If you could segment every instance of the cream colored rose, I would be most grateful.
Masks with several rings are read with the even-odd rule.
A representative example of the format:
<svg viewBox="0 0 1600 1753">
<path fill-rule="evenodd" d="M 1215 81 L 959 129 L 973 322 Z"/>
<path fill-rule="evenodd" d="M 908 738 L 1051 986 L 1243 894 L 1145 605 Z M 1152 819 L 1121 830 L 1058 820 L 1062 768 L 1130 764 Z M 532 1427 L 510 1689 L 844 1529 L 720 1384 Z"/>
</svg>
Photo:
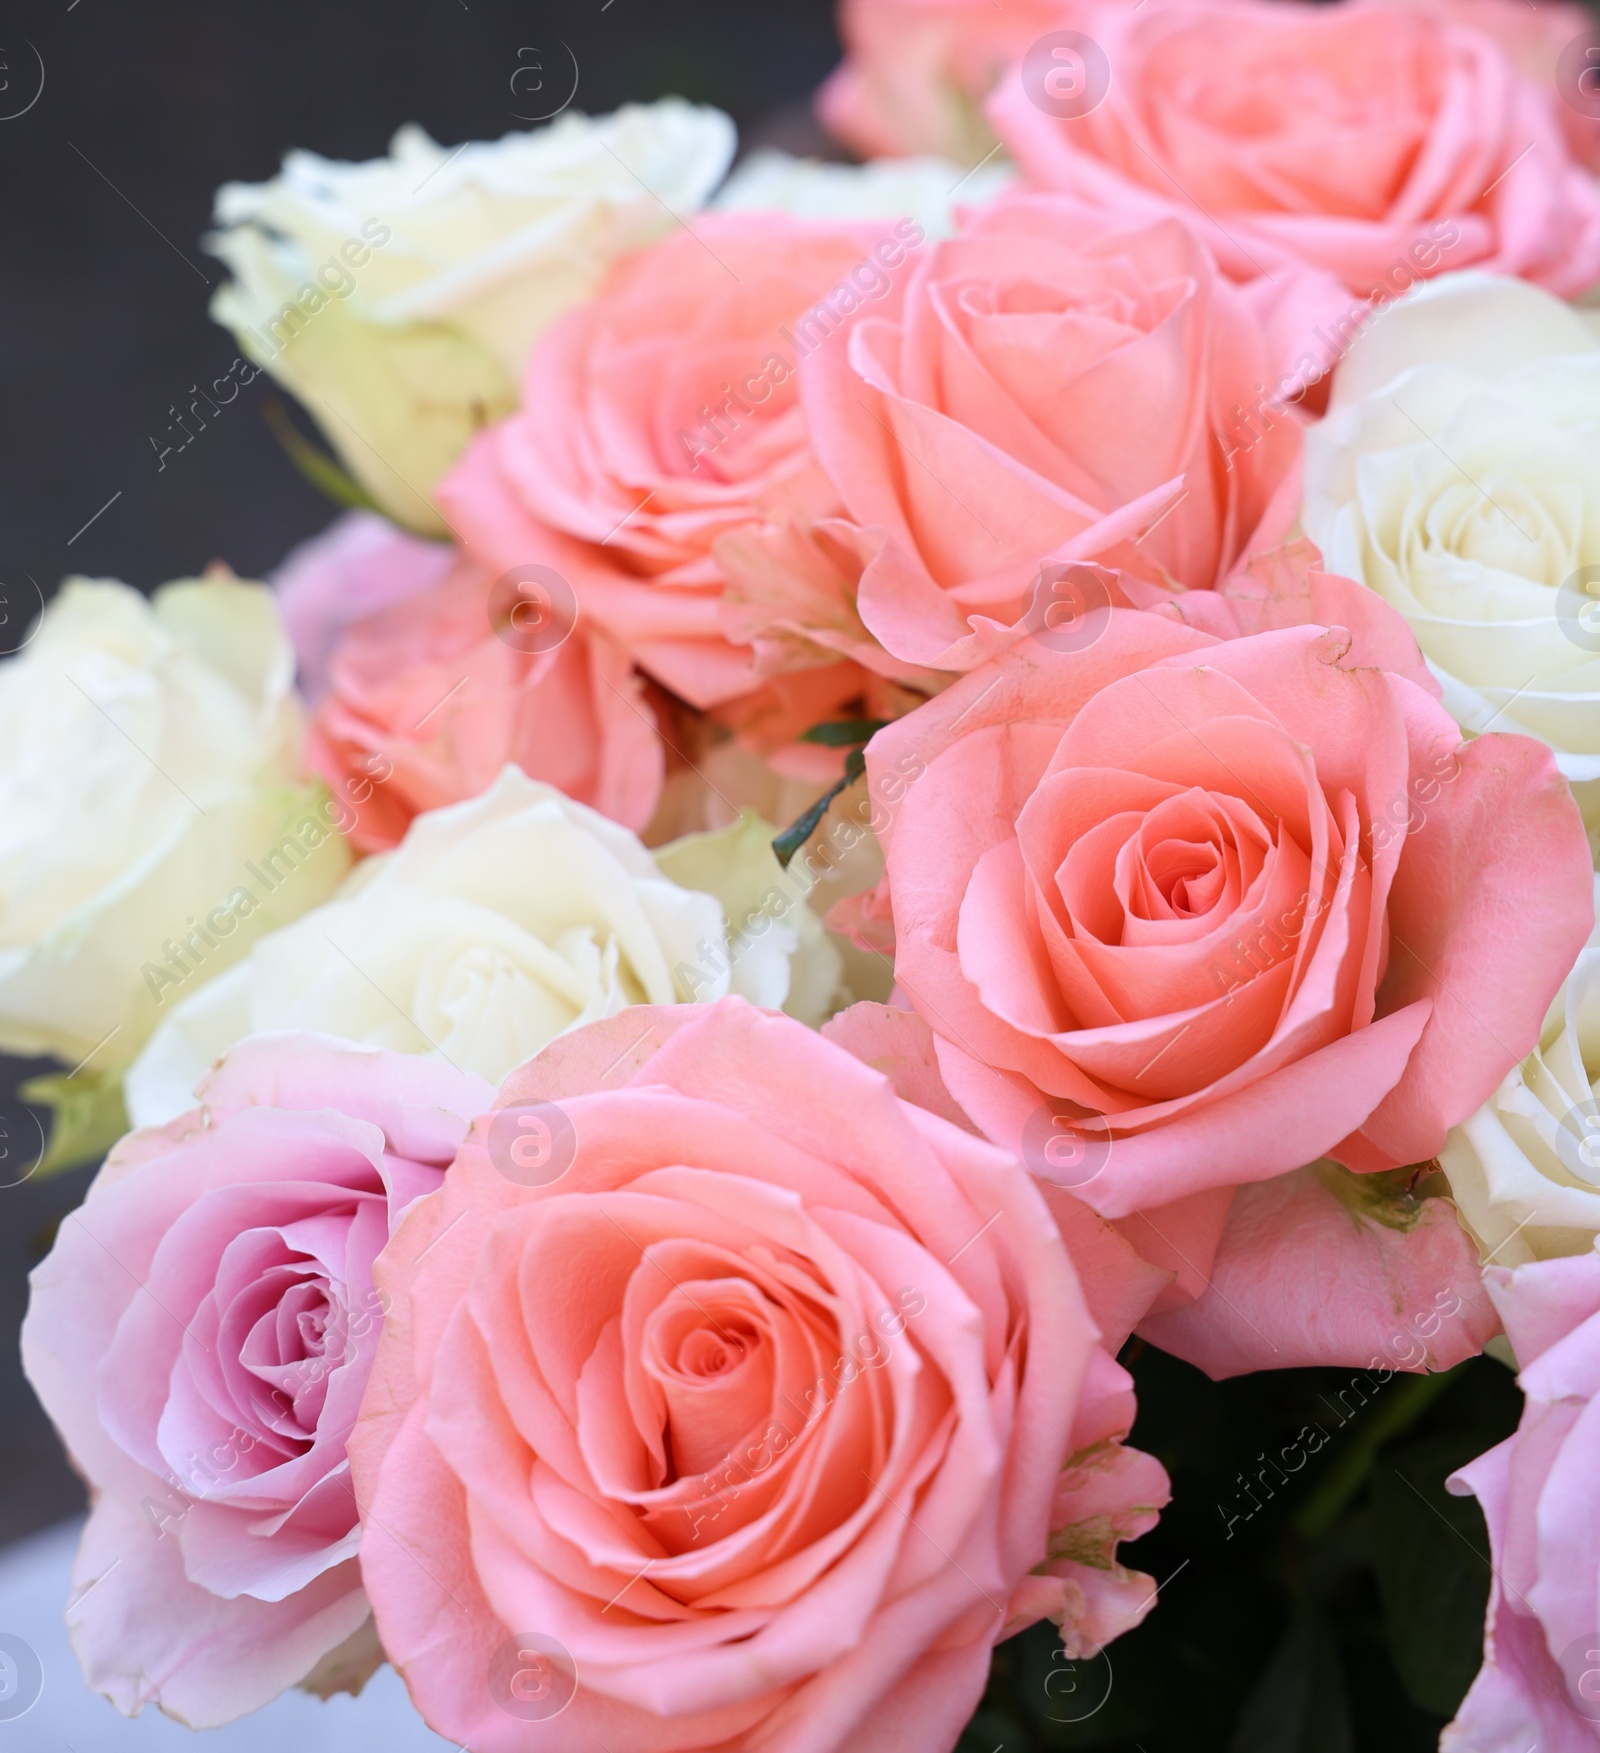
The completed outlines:
<svg viewBox="0 0 1600 1753">
<path fill-rule="evenodd" d="M 1600 1232 L 1600 928 L 1596 929 L 1547 1015 L 1538 1047 L 1507 1076 L 1493 1097 L 1464 1124 L 1453 1129 L 1439 1157 L 1465 1225 L 1479 1242 L 1481 1254 L 1508 1268 L 1539 1258 L 1588 1253 Z"/>
<path fill-rule="evenodd" d="M 732 992 L 773 1008 L 792 1000 L 821 1017 L 827 1013 L 826 977 L 816 939 L 763 899 L 750 845 L 726 845 L 728 835 L 752 841 L 748 824 L 653 857 L 629 831 L 509 765 L 479 798 L 416 816 L 399 848 L 361 863 L 336 899 L 257 945 L 249 960 L 186 1000 L 155 1035 L 125 1081 L 128 1111 L 135 1125 L 163 1123 L 192 1105 L 192 1090 L 211 1062 L 241 1037 L 264 1030 L 310 1029 L 400 1051 L 432 1053 L 495 1084 L 559 1034 L 636 1004 L 710 1001 Z M 679 873 L 727 885 L 726 899 L 672 879 Z"/>
<path fill-rule="evenodd" d="M 291 689 L 292 654 L 267 588 L 226 577 L 167 584 L 150 601 L 120 582 L 67 581 L 18 655 L 0 662 L 0 1047 L 17 1054 L 52 1053 L 75 1064 L 93 1053 L 96 1075 L 128 1062 L 176 996 L 237 960 L 256 938 L 326 899 L 346 873 L 350 858 L 337 828 L 299 778 L 300 713 Z M 282 875 L 258 883 L 248 872 L 265 858 Z"/>
<path fill-rule="evenodd" d="M 807 903 L 815 875 L 800 862 L 782 868 L 772 850 L 774 829 L 751 810 L 745 810 L 730 827 L 691 834 L 660 848 L 654 856 L 662 872 L 682 886 L 711 893 L 722 905 L 728 946 L 726 963 L 713 948 L 692 974 L 679 976 L 693 999 L 714 997 L 710 986 L 726 967 L 732 978 L 729 989 L 764 1007 L 782 1010 L 813 1027 L 822 1025 L 842 1001 L 843 962 L 820 918 Z"/>
<path fill-rule="evenodd" d="M 841 222 L 911 217 L 917 221 L 928 238 L 942 238 L 954 233 L 956 207 L 984 206 L 1017 180 L 1016 168 L 1006 159 L 990 159 L 969 172 L 943 158 L 923 156 L 874 160 L 858 166 L 801 159 L 774 149 L 761 149 L 743 160 L 711 204 L 718 209 L 732 211 L 781 211 L 802 219 Z"/>
<path fill-rule="evenodd" d="M 389 158 L 355 165 L 294 151 L 271 183 L 224 185 L 215 202 L 219 230 L 207 243 L 235 275 L 213 301 L 212 314 L 234 332 L 244 350 L 305 403 L 348 468 L 386 510 L 412 526 L 439 534 L 445 528 L 428 495 L 477 430 L 517 406 L 523 364 L 533 341 L 553 319 L 590 296 L 617 257 L 653 241 L 703 202 L 724 176 L 736 141 L 732 122 L 718 110 L 667 99 L 595 119 L 571 112 L 546 127 L 447 151 L 412 124 L 396 133 Z"/>
<path fill-rule="evenodd" d="M 1476 271 L 1431 279 L 1375 319 L 1336 370 L 1328 416 L 1307 433 L 1303 524 L 1331 570 L 1365 581 L 1405 615 L 1457 721 L 1468 731 L 1524 732 L 1549 743 L 1593 827 L 1600 818 L 1600 481 L 1600 339 L 1582 315 L 1537 286 Z"/>
</svg>

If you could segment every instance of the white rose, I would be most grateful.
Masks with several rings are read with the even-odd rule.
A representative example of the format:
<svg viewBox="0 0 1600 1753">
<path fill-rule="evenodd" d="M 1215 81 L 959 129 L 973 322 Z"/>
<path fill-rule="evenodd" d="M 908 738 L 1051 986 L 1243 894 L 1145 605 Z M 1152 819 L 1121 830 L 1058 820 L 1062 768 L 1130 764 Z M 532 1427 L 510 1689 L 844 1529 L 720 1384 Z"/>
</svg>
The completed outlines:
<svg viewBox="0 0 1600 1753">
<path fill-rule="evenodd" d="M 815 878 L 801 863 L 781 867 L 772 849 L 774 829 L 751 810 L 744 810 L 730 827 L 686 835 L 654 853 L 659 869 L 684 887 L 709 892 L 721 903 L 728 939 L 733 988 L 755 1004 L 784 1011 L 811 1026 L 820 1026 L 833 1013 L 842 995 L 843 960 L 820 919 L 806 902 Z M 695 979 L 694 998 L 721 965 L 709 957 Z"/>
<path fill-rule="evenodd" d="M 1537 1048 L 1509 1074 L 1489 1101 L 1465 1123 L 1453 1129 L 1439 1158 L 1466 1226 L 1497 1265 L 1516 1266 L 1534 1259 L 1589 1252 L 1600 1230 L 1600 934 L 1597 928 L 1551 1006 Z"/>
<path fill-rule="evenodd" d="M 549 322 L 590 296 L 616 258 L 655 240 L 704 201 L 726 172 L 736 141 L 732 122 L 718 110 L 669 99 L 595 119 L 571 112 L 545 128 L 447 151 L 412 124 L 396 133 L 388 158 L 355 165 L 293 151 L 272 183 L 224 185 L 215 202 L 219 230 L 207 243 L 235 275 L 216 295 L 211 313 L 236 334 L 243 349 L 306 404 L 349 469 L 380 504 L 402 521 L 437 534 L 445 529 L 428 496 L 477 429 L 513 411 L 528 350 Z"/>
<path fill-rule="evenodd" d="M 128 1112 L 135 1125 L 160 1124 L 191 1107 L 193 1087 L 214 1059 L 247 1033 L 306 1028 L 400 1051 L 432 1053 L 495 1084 L 563 1032 L 635 1005 L 711 1001 L 731 991 L 771 1007 L 790 998 L 790 955 L 816 947 L 780 918 L 772 930 L 742 931 L 731 955 L 723 900 L 672 880 L 632 833 L 510 765 L 479 798 L 417 816 L 397 849 L 361 863 L 336 899 L 258 944 L 248 961 L 187 999 L 154 1036 L 124 1083 Z M 749 871 L 744 857 L 704 857 L 707 848 L 689 848 L 682 858 L 748 893 Z M 801 1002 L 816 1003 L 815 981 L 798 981 Z"/>
<path fill-rule="evenodd" d="M 910 217 L 918 221 L 927 237 L 940 238 L 954 234 L 956 207 L 986 205 L 1018 179 L 1015 168 L 1005 159 L 987 161 L 970 173 L 944 159 L 927 156 L 875 160 L 862 165 L 844 165 L 797 158 L 776 149 L 760 149 L 745 159 L 729 178 L 712 205 L 727 211 L 781 211 L 802 219 L 841 222 Z"/>
<path fill-rule="evenodd" d="M 1465 271 L 1429 280 L 1375 319 L 1336 370 L 1328 416 L 1307 433 L 1303 524 L 1331 570 L 1364 581 L 1405 615 L 1456 719 L 1468 731 L 1524 732 L 1550 744 L 1592 827 L 1600 818 L 1600 598 L 1600 489 L 1600 339 L 1581 315 L 1544 290 L 1518 280 Z"/>
<path fill-rule="evenodd" d="M 48 607 L 23 650 L 0 664 L 0 1047 L 17 1054 L 52 1053 L 75 1063 L 94 1053 L 97 1075 L 131 1059 L 177 991 L 235 962 L 256 937 L 326 899 L 349 868 L 349 853 L 331 820 L 299 839 L 300 821 L 323 813 L 299 781 L 300 712 L 290 687 L 293 657 L 267 588 L 231 579 L 211 578 L 164 585 L 151 601 L 119 582 L 70 579 Z M 273 856 L 290 831 L 297 837 L 293 877 L 254 887 L 248 866 Z"/>
</svg>

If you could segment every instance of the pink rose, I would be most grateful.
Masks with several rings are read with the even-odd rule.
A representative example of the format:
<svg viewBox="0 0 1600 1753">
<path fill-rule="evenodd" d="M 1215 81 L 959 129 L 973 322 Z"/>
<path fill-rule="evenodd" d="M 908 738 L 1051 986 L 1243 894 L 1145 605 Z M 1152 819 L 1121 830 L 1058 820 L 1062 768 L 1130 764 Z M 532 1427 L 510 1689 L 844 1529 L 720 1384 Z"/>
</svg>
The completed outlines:
<svg viewBox="0 0 1600 1753">
<path fill-rule="evenodd" d="M 1357 1176 L 1329 1161 L 1319 1161 L 1284 1175 L 1238 1188 L 1199 1295 L 1188 1303 L 1175 1296 L 1139 1325 L 1140 1336 L 1220 1379 L 1251 1371 L 1338 1364 L 1393 1371 L 1443 1371 L 1480 1352 L 1501 1324 L 1481 1284 L 1477 1246 L 1462 1224 L 1446 1189 L 1403 1171 L 1392 1177 Z M 1159 1217 L 1126 1219 L 1124 1229 L 1135 1246 L 1159 1257 L 1167 1225 Z"/>
<path fill-rule="evenodd" d="M 22 1340 L 26 1372 L 90 1486 L 93 1504 L 75 1569 L 69 1628 L 89 1682 L 129 1715 L 149 1701 L 195 1728 L 217 1725 L 260 1707 L 352 1639 L 333 1666 L 376 1666 L 357 1558 L 360 1534 L 344 1449 L 375 1354 L 383 1304 L 372 1283 L 372 1263 L 410 1201 L 434 1188 L 491 1088 L 444 1065 L 310 1035 L 261 1035 L 238 1046 L 200 1086 L 201 1108 L 167 1126 L 131 1133 L 115 1150 L 37 1270 Z"/>
<path fill-rule="evenodd" d="M 510 1078 L 445 1179 L 386 1250 L 378 1280 L 395 1300 L 352 1452 L 358 1495 L 369 1510 L 362 1564 L 385 1648 L 432 1727 L 482 1753 L 518 1753 L 537 1714 L 550 1748 L 899 1750 L 952 1748 L 982 1690 L 995 1640 L 1050 1611 L 1076 1646 L 1090 1649 L 1143 1616 L 1154 1589 L 1114 1567 L 1115 1541 L 1150 1525 L 1167 1489 L 1159 1466 L 1114 1446 L 1132 1416 L 1128 1379 L 1103 1351 L 1077 1274 L 1039 1191 L 1018 1163 L 923 1104 L 948 1107 L 915 1020 L 869 1015 L 854 1025 L 917 1091 L 914 1095 L 793 1021 L 728 1000 L 702 1010 L 641 1008 L 562 1038 Z M 1114 1344 L 1161 1282 L 1108 1227 L 1074 1206 L 1096 1312 Z"/>
<path fill-rule="evenodd" d="M 571 605 L 559 583 L 497 581 L 456 551 L 452 566 L 437 582 L 342 629 L 327 661 L 328 688 L 310 724 L 306 761 L 349 806 L 351 840 L 365 853 L 396 846 L 416 814 L 479 796 L 509 762 L 637 832 L 649 823 L 661 794 L 664 762 L 653 713 L 629 661 L 605 635 L 571 623 Z"/>
<path fill-rule="evenodd" d="M 1009 197 L 971 217 L 960 235 L 922 254 L 899 297 L 859 319 L 847 339 L 808 360 L 801 389 L 814 447 L 860 531 L 856 607 L 866 628 L 897 660 L 944 669 L 967 669 L 1026 632 L 1045 565 L 1097 558 L 1164 592 L 1219 584 L 1254 550 L 1281 542 L 1298 509 L 1301 430 L 1294 414 L 1279 417 L 1247 443 L 1238 420 L 1282 365 L 1268 334 L 1272 308 L 1321 296 L 1321 283 L 1294 272 L 1246 291 L 1226 281 L 1192 231 L 1172 220 L 1122 222 L 1055 197 Z"/>
<path fill-rule="evenodd" d="M 993 144 L 980 107 L 998 79 L 1038 37 L 1060 21 L 1061 0 L 1012 0 L 1002 8 L 990 0 L 841 0 L 837 23 L 847 57 L 816 94 L 817 115 L 829 132 L 865 158 L 930 153 L 971 164 Z"/>
<path fill-rule="evenodd" d="M 1198 1295 L 1235 1186 L 1280 1175 L 1324 1154 L 1362 1171 L 1426 1161 L 1536 1040 L 1545 1009 L 1590 930 L 1593 885 L 1581 819 L 1547 749 L 1528 738 L 1490 734 L 1467 742 L 1429 691 L 1383 663 L 1384 639 L 1304 624 L 1223 640 L 1183 624 L 1177 613 L 1107 609 L 1086 623 L 1078 650 L 1027 642 L 877 735 L 867 751 L 868 776 L 881 800 L 899 989 L 932 1027 L 945 1083 L 981 1129 L 1112 1219 L 1174 1207 L 1129 1234 L 1145 1256 L 1177 1268 L 1182 1291 Z"/>
<path fill-rule="evenodd" d="M 1561 54 L 1576 39 L 1594 32 L 1595 20 L 1588 8 L 1577 0 L 1541 0 L 1534 6 L 1523 0 L 1381 0 L 1400 9 L 1418 9 L 1487 34 L 1500 44 L 1518 71 L 1532 82 L 1554 91 Z M 1563 101 L 1557 105 L 1557 116 L 1573 155 L 1591 170 L 1600 168 L 1600 121 Z"/>
<path fill-rule="evenodd" d="M 530 357 L 521 412 L 481 435 L 437 493 L 474 555 L 496 572 L 533 562 L 552 566 L 571 582 L 586 617 L 616 638 L 641 666 L 692 704 L 707 709 L 760 687 L 748 642 L 730 637 L 723 606 L 724 575 L 713 551 L 720 538 L 751 527 L 807 520 L 838 509 L 837 495 L 812 456 L 796 387 L 801 360 L 816 350 L 837 350 L 856 311 L 885 299 L 921 230 L 909 219 L 896 228 L 808 223 L 773 214 L 710 214 L 621 265 L 596 298 L 550 327 Z M 836 659 L 817 648 L 784 667 L 816 666 Z"/>
<path fill-rule="evenodd" d="M 1558 119 L 1556 92 L 1521 75 L 1490 35 L 1450 22 L 1431 6 L 1406 11 L 1387 4 L 1285 5 L 1279 0 L 1078 0 L 1059 21 L 1090 41 L 1079 53 L 1085 73 L 1054 97 L 1044 61 L 1024 59 L 989 100 L 990 119 L 1030 179 L 1133 219 L 1176 213 L 1205 236 L 1228 272 L 1239 278 L 1277 271 L 1285 261 L 1309 262 L 1329 270 L 1363 298 L 1442 270 L 1473 265 L 1533 280 L 1564 296 L 1577 295 L 1600 278 L 1600 192 L 1571 156 Z"/>
<path fill-rule="evenodd" d="M 348 512 L 319 535 L 295 546 L 272 577 L 281 616 L 296 652 L 299 688 L 306 700 L 315 705 L 327 688 L 329 660 L 345 628 L 440 582 L 458 558 L 449 546 L 403 532 L 382 518 L 366 512 Z"/>
<path fill-rule="evenodd" d="M 1482 1668 L 1440 1744 L 1445 1753 L 1497 1753 L 1536 1745 L 1544 1753 L 1589 1753 L 1600 1744 L 1600 1532 L 1594 1489 L 1600 1449 L 1600 1258 L 1591 1253 L 1507 1268 L 1490 1266 L 1484 1275 L 1521 1369 L 1518 1380 L 1527 1400 L 1519 1427 L 1511 1437 L 1452 1476 L 1450 1490 L 1476 1496 L 1486 1517 L 1494 1562 Z"/>
</svg>

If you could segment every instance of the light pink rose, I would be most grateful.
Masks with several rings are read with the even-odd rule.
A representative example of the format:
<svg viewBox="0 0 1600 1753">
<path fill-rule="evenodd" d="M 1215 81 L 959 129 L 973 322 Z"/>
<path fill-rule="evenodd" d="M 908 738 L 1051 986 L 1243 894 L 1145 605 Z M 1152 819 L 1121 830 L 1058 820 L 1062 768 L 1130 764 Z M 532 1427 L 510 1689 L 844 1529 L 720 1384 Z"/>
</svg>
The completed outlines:
<svg viewBox="0 0 1600 1753">
<path fill-rule="evenodd" d="M 345 628 L 440 582 L 458 560 L 450 546 L 405 533 L 381 517 L 357 510 L 344 514 L 322 533 L 294 547 L 271 578 L 279 610 L 296 652 L 299 688 L 305 700 L 315 705 L 327 688 L 330 657 Z"/>
<path fill-rule="evenodd" d="M 1562 51 L 1577 38 L 1593 32 L 1596 20 L 1587 7 L 1575 0 L 1540 0 L 1535 6 L 1524 0 L 1381 0 L 1401 10 L 1418 9 L 1487 34 L 1499 43 L 1518 70 L 1530 81 L 1554 92 Z M 1584 114 L 1564 100 L 1557 105 L 1557 116 L 1574 156 L 1592 170 L 1600 167 L 1600 119 Z"/>
<path fill-rule="evenodd" d="M 309 1035 L 260 1035 L 238 1046 L 202 1084 L 197 1110 L 166 1126 L 132 1133 L 118 1145 L 34 1275 L 22 1342 L 26 1372 L 90 1486 L 93 1505 L 74 1571 L 68 1626 L 89 1682 L 130 1715 L 149 1702 L 198 1729 L 231 1721 L 304 1679 L 349 1639 L 355 1668 L 369 1611 L 357 1565 L 360 1533 L 344 1448 L 373 1362 L 383 1312 L 371 1265 L 409 1203 L 435 1187 L 491 1088 L 442 1064 Z"/>
<path fill-rule="evenodd" d="M 837 22 L 847 57 L 816 94 L 817 115 L 829 132 L 865 158 L 930 153 L 969 164 L 991 145 L 980 107 L 1002 73 L 1059 20 L 1061 0 L 1014 0 L 1002 7 L 989 0 L 841 0 Z"/>
<path fill-rule="evenodd" d="M 994 1641 L 1049 1611 L 1084 1651 L 1139 1620 L 1154 1589 L 1114 1568 L 1116 1539 L 1149 1526 L 1167 1491 L 1159 1466 L 1116 1447 L 1132 1416 L 1130 1383 L 1101 1347 L 1079 1279 L 1039 1190 L 1016 1161 L 925 1106 L 946 1106 L 923 1034 L 875 1010 L 853 1027 L 915 1093 L 790 1020 L 728 1000 L 703 1010 L 639 1008 L 563 1038 L 510 1078 L 446 1177 L 386 1250 L 377 1277 L 395 1301 L 352 1450 L 357 1491 L 368 1511 L 362 1564 L 385 1648 L 433 1728 L 484 1753 L 518 1753 L 531 1742 L 518 1700 L 552 1711 L 536 1735 L 549 1748 L 707 1749 L 756 1744 L 777 1753 L 951 1748 L 981 1693 Z M 1111 1230 L 1078 1207 L 1085 1274 L 1109 1343 L 1117 1343 L 1162 1281 Z M 539 1138 L 520 1170 L 512 1149 Z"/>
<path fill-rule="evenodd" d="M 1335 1365 L 1395 1371 L 1442 1371 L 1479 1352 L 1501 1325 L 1480 1281 L 1477 1247 L 1441 1186 L 1410 1187 L 1407 1171 L 1392 1177 L 1355 1176 L 1329 1161 L 1237 1189 L 1201 1294 L 1192 1302 L 1164 1308 L 1140 1323 L 1140 1335 L 1219 1380 L 1253 1370 Z M 1158 1254 L 1163 1238 L 1137 1217 L 1123 1226 L 1134 1245 Z"/>
<path fill-rule="evenodd" d="M 1534 1745 L 1543 1753 L 1591 1753 L 1600 1743 L 1600 1520 L 1594 1483 L 1600 1468 L 1600 1258 L 1593 1253 L 1508 1268 L 1489 1266 L 1484 1276 L 1519 1364 L 1526 1405 L 1517 1433 L 1451 1477 L 1451 1491 L 1476 1495 L 1488 1524 L 1494 1566 L 1481 1669 L 1440 1745 L 1444 1753 L 1515 1753 Z"/>
<path fill-rule="evenodd" d="M 1341 628 L 1351 640 L 1346 665 L 1375 667 L 1410 681 L 1437 700 L 1441 692 L 1403 616 L 1372 590 L 1347 577 L 1323 571 L 1320 551 L 1308 540 L 1302 538 L 1256 557 L 1216 591 L 1190 591 L 1165 602 L 1141 604 L 1224 640 L 1308 625 Z"/>
<path fill-rule="evenodd" d="M 550 327 L 530 355 L 521 412 L 482 434 L 438 490 L 439 501 L 475 556 L 495 572 L 530 563 L 550 564 L 572 583 L 585 616 L 615 637 L 642 667 L 692 704 L 705 709 L 756 690 L 762 683 L 748 643 L 724 619 L 724 575 L 713 551 L 720 538 L 750 527 L 809 520 L 838 509 L 837 495 L 812 456 L 795 385 L 806 355 L 840 348 L 856 312 L 887 297 L 920 228 L 810 223 L 775 214 L 708 214 L 620 266 L 596 298 Z M 833 652 L 816 648 L 784 667 L 836 662 Z"/>
<path fill-rule="evenodd" d="M 619 648 L 602 633 L 558 619 L 571 605 L 519 595 L 453 549 L 452 565 L 437 582 L 341 629 L 327 662 L 328 687 L 309 725 L 306 761 L 349 806 L 351 840 L 365 853 L 397 845 L 416 814 L 479 796 L 509 762 L 637 832 L 650 821 L 661 793 L 665 760 L 654 716 L 635 671 Z M 543 620 L 523 625 L 530 612 Z"/>
<path fill-rule="evenodd" d="M 1471 264 L 1532 280 L 1568 297 L 1600 280 L 1600 190 L 1574 160 L 1563 135 L 1554 89 L 1523 76 L 1492 37 L 1450 21 L 1430 7 L 1407 10 L 1361 0 L 1330 6 L 1285 5 L 1279 0 L 1081 0 L 1064 8 L 1059 21 L 1096 45 L 1088 57 L 1110 80 L 1104 99 L 1084 114 L 1051 113 L 1050 95 L 1022 62 L 988 103 L 990 119 L 1030 180 L 1134 219 L 1175 213 L 1205 236 L 1228 272 L 1238 277 L 1277 272 L 1287 260 L 1316 263 L 1363 297 L 1394 286 L 1397 269 L 1416 277 Z"/>
<path fill-rule="evenodd" d="M 1283 306 L 1320 307 L 1331 284 L 1294 271 L 1247 289 L 1228 282 L 1193 232 L 1173 219 L 1121 221 L 1053 196 L 1007 197 L 971 217 L 959 235 L 922 253 L 900 295 L 859 319 L 843 343 L 817 353 L 802 373 L 802 397 L 813 444 L 859 531 L 856 609 L 866 628 L 896 659 L 941 669 L 966 669 L 1023 635 L 1037 611 L 1042 567 L 1100 560 L 1163 592 L 1219 585 L 1255 549 L 1278 545 L 1298 507 L 1301 425 L 1287 412 L 1248 436 L 1239 422 L 1286 363 L 1268 332 Z"/>
<path fill-rule="evenodd" d="M 1593 884 L 1580 817 L 1547 749 L 1527 738 L 1491 734 L 1467 742 L 1428 690 L 1381 663 L 1383 640 L 1310 624 L 1221 640 L 1183 624 L 1177 611 L 1100 610 L 1079 650 L 1018 647 L 874 737 L 866 765 L 882 807 L 899 992 L 931 1025 L 947 1087 L 982 1129 L 1113 1220 L 1148 1214 L 1129 1234 L 1144 1255 L 1177 1270 L 1179 1294 L 1198 1295 L 1235 1186 L 1281 1175 L 1325 1154 L 1363 1172 L 1426 1161 L 1536 1039 L 1545 1009 L 1590 930 Z"/>
</svg>

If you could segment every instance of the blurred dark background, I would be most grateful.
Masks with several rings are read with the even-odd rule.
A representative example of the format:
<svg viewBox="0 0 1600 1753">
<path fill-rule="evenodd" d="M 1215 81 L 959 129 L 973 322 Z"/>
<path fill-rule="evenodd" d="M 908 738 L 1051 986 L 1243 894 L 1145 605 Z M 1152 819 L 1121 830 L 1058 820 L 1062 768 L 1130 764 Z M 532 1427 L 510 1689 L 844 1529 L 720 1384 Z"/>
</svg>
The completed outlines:
<svg viewBox="0 0 1600 1753">
<path fill-rule="evenodd" d="M 199 247 L 219 183 L 269 179 L 291 146 L 354 161 L 382 155 L 399 124 L 416 120 L 443 144 L 501 137 L 527 108 L 529 48 L 556 57 L 567 43 L 580 69 L 575 108 L 595 113 L 674 92 L 727 109 L 746 143 L 759 139 L 801 150 L 822 144 L 809 124 L 808 96 L 839 57 L 830 0 L 410 0 L 402 6 L 359 0 L 5 0 L 0 20 L 0 180 L 0 612 L 27 621 L 68 573 L 118 577 L 145 590 L 223 559 L 245 577 L 267 572 L 294 543 L 325 526 L 335 511 L 291 466 L 263 419 L 264 376 L 161 472 L 149 439 L 167 428 L 169 403 L 229 367 L 238 348 L 206 311 L 223 269 Z M 86 1187 L 90 1171 L 6 1186 L 38 1153 L 36 1122 L 11 1091 L 32 1068 L 0 1059 L 0 1522 L 0 1543 L 75 1512 L 83 1495 L 19 1369 L 16 1346 L 29 1269 Z"/>
</svg>

